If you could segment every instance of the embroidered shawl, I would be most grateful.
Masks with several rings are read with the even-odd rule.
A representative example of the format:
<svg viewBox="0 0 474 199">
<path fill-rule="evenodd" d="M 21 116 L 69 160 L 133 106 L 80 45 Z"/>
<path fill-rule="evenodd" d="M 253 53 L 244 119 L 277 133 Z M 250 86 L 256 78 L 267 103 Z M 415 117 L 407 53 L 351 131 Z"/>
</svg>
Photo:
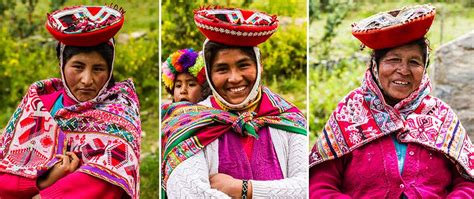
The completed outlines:
<svg viewBox="0 0 474 199">
<path fill-rule="evenodd" d="M 450 107 L 439 99 L 428 95 L 431 90 L 430 78 L 425 74 L 418 89 L 393 107 L 386 104 L 381 91 L 375 82 L 369 68 L 365 74 L 365 78 L 362 86 L 350 92 L 338 105 L 336 109 L 331 115 L 322 132 L 318 138 L 310 154 L 310 168 L 325 161 L 335 159 L 351 152 L 381 137 L 394 133 L 399 141 L 403 143 L 415 143 L 420 144 L 431 150 L 437 151 L 446 155 L 450 160 L 454 162 L 458 170 L 465 178 L 474 179 L 474 148 L 467 134 L 456 115 Z"/>
<path fill-rule="evenodd" d="M 172 171 L 182 162 L 200 151 L 205 147 L 224 133 L 230 130 L 243 136 L 253 136 L 257 138 L 259 129 L 266 126 L 284 130 L 291 133 L 306 135 L 306 121 L 303 115 L 296 107 L 268 89 L 263 87 L 262 98 L 257 112 L 244 112 L 239 115 L 235 113 L 225 111 L 200 105 L 194 105 L 188 102 L 181 102 L 164 105 L 162 114 L 163 118 L 162 127 L 162 187 L 165 191 L 167 180 Z"/>
<path fill-rule="evenodd" d="M 83 172 L 96 177 L 120 187 L 133 198 L 139 198 L 139 165 L 141 130 L 139 111 L 139 103 L 135 88 L 131 80 L 119 82 L 102 94 L 94 101 L 84 102 L 60 109 L 53 118 L 45 107 L 39 96 L 52 93 L 64 89 L 61 80 L 55 78 L 36 82 L 29 88 L 27 93 L 14 113 L 5 129 L 0 142 L 0 172 L 4 172 L 35 179 L 59 161 L 53 155 L 62 154 L 66 151 L 75 152 L 81 159 L 81 165 L 76 171 Z"/>
</svg>

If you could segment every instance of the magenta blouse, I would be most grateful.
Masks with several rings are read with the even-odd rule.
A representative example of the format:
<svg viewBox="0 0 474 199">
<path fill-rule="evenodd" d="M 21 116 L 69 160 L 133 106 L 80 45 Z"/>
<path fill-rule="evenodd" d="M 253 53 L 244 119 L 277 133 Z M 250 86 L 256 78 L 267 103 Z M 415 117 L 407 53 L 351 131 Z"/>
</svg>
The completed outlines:
<svg viewBox="0 0 474 199">
<path fill-rule="evenodd" d="M 409 198 L 470 198 L 474 197 L 474 183 L 462 177 L 451 162 L 443 155 L 437 152 L 431 151 L 418 144 L 409 143 L 407 149 L 406 157 L 402 175 L 400 175 L 395 147 L 391 136 L 386 136 L 370 143 L 353 151 L 353 152 L 342 157 L 324 162 L 310 169 L 310 198 L 401 198 L 402 194 Z"/>
</svg>

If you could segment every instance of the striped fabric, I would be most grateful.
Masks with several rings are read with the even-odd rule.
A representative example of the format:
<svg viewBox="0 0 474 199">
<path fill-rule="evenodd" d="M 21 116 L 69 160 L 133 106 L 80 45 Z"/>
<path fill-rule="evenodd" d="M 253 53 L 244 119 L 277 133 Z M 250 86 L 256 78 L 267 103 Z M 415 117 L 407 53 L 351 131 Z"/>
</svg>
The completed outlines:
<svg viewBox="0 0 474 199">
<path fill-rule="evenodd" d="M 166 188 L 166 181 L 173 170 L 182 162 L 200 151 L 205 147 L 224 133 L 230 130 L 243 136 L 251 136 L 258 137 L 258 132 L 261 127 L 268 126 L 294 133 L 306 135 L 306 121 L 303 115 L 297 108 L 274 93 L 267 88 L 263 88 L 262 98 L 257 112 L 245 112 L 239 115 L 222 110 L 199 105 L 194 105 L 188 102 L 179 102 L 162 106 L 162 165 L 162 182 L 163 192 Z"/>
</svg>

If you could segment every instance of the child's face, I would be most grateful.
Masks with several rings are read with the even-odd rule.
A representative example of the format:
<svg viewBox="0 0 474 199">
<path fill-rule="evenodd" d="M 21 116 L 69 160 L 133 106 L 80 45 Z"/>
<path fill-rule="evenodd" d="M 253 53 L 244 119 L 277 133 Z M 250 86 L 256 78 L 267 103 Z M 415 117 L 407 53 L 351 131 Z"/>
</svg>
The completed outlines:
<svg viewBox="0 0 474 199">
<path fill-rule="evenodd" d="M 201 86 L 197 81 L 197 79 L 188 73 L 181 73 L 177 75 L 174 85 L 174 102 L 184 101 L 188 101 L 192 103 L 197 103 L 199 99 L 201 99 L 202 94 L 201 91 L 202 90 Z"/>
</svg>

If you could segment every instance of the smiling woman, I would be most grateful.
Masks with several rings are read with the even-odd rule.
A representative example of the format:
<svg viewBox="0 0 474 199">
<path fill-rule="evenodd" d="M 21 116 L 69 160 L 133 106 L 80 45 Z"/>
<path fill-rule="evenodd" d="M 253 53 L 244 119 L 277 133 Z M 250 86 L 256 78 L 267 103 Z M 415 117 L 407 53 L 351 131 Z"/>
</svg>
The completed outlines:
<svg viewBox="0 0 474 199">
<path fill-rule="evenodd" d="M 205 73 L 212 95 L 195 105 L 187 103 L 176 103 L 164 108 L 162 127 L 162 148 L 163 152 L 162 169 L 162 195 L 172 198 L 254 198 L 262 197 L 279 198 L 305 198 L 307 189 L 307 179 L 305 151 L 306 145 L 306 121 L 303 115 L 297 108 L 277 94 L 261 84 L 261 77 L 263 68 L 260 58 L 260 52 L 257 45 L 267 40 L 279 25 L 276 16 L 271 16 L 260 12 L 229 8 L 225 9 L 216 8 L 195 10 L 195 21 L 201 32 L 208 38 L 203 44 Z M 220 27 L 224 31 L 217 31 Z"/>
<path fill-rule="evenodd" d="M 208 54 L 213 54 L 213 52 L 217 52 L 213 60 L 212 58 L 206 57 L 211 66 L 211 81 L 217 93 L 222 96 L 224 100 L 229 102 L 232 104 L 241 104 L 249 95 L 257 80 L 257 66 L 254 53 L 248 53 L 254 51 L 251 49 L 231 48 L 220 45 L 220 47 L 210 47 L 213 46 L 219 46 L 219 44 L 211 42 L 208 42 L 206 47 Z"/>
<path fill-rule="evenodd" d="M 374 51 L 373 56 L 377 66 L 374 70 L 374 75 L 379 83 L 384 93 L 384 96 L 387 103 L 393 106 L 403 99 L 406 98 L 420 86 L 423 76 L 426 71 L 425 63 L 427 65 L 427 54 L 428 46 L 425 39 L 420 39 L 398 47 Z"/>
<path fill-rule="evenodd" d="M 429 46 L 425 36 L 434 18 L 435 8 L 430 5 L 419 5 L 401 9 L 380 13 L 353 24 L 353 34 L 365 45 L 373 49 L 372 57 L 367 67 L 362 85 L 349 93 L 339 103 L 327 122 L 322 134 L 318 137 L 310 155 L 310 198 L 471 198 L 474 194 L 474 160 L 474 148 L 465 130 L 453 110 L 445 103 L 439 99 L 430 95 L 431 87 L 430 80 L 427 74 Z"/>
</svg>

